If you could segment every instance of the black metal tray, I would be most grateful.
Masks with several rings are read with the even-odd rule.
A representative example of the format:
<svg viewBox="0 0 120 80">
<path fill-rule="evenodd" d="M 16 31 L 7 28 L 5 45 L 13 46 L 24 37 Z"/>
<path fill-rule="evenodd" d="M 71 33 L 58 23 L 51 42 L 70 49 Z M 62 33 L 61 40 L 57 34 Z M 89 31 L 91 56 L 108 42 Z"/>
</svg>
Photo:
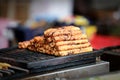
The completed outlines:
<svg viewBox="0 0 120 80">
<path fill-rule="evenodd" d="M 71 69 L 75 67 L 75 69 L 77 65 L 78 66 L 81 67 L 95 64 L 97 63 L 90 63 L 94 61 L 90 60 L 89 59 L 89 63 L 88 61 L 86 65 L 85 61 L 81 62 L 76 65 L 64 64 L 60 65 L 53 66 L 45 68 L 43 68 L 28 70 L 31 72 L 29 73 L 17 71 L 15 71 L 15 74 L 9 75 L 8 76 L 6 75 L 2 77 L 0 77 L 0 80 L 16 80 L 29 77 L 32 76 L 40 75 L 54 72 L 55 71 L 61 71 L 67 69 Z M 73 63 L 72 62 L 72 64 L 73 64 Z M 82 64 L 82 65 L 81 66 L 81 64 Z"/>
<path fill-rule="evenodd" d="M 119 63 L 120 59 L 120 45 L 116 46 L 114 46 L 103 48 L 102 51 L 103 54 L 101 55 L 101 59 L 105 61 L 109 61 L 110 63 L 110 71 L 115 71 L 120 70 L 120 61 Z"/>
<path fill-rule="evenodd" d="M 43 68 L 50 67 L 63 64 L 68 64 L 68 66 L 73 65 L 75 65 L 79 63 L 83 63 L 83 62 L 87 64 L 88 62 L 89 64 L 91 60 L 91 63 L 96 61 L 95 57 L 96 59 L 96 55 L 97 56 L 99 55 L 101 51 L 95 51 L 83 53 L 79 54 L 66 56 L 62 57 L 58 57 L 46 54 L 34 52 L 30 51 L 26 49 L 18 49 L 17 47 L 13 47 L 11 48 L 1 49 L 0 52 L 0 62 L 6 62 L 11 64 L 17 66 L 30 69 Z"/>
</svg>

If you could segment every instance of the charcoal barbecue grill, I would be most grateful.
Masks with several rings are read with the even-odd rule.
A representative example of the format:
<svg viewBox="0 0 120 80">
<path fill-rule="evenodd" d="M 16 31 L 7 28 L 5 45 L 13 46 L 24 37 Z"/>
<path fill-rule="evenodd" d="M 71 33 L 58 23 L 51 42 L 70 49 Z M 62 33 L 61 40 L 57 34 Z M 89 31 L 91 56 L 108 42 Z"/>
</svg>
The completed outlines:
<svg viewBox="0 0 120 80">
<path fill-rule="evenodd" d="M 101 55 L 101 51 L 100 50 L 98 51 L 87 52 L 79 54 L 74 55 L 70 55 L 62 57 L 58 57 L 46 54 L 35 52 L 30 51 L 26 49 L 20 49 L 16 46 L 14 47 L 2 49 L 0 51 L 0 62 L 5 62 L 10 64 L 14 66 L 18 66 L 18 67 L 26 69 L 30 71 L 30 74 L 36 73 L 40 73 L 42 74 L 46 72 L 51 71 L 57 70 L 63 68 L 74 66 L 86 64 L 93 63 L 97 62 L 96 61 L 96 57 Z"/>
</svg>

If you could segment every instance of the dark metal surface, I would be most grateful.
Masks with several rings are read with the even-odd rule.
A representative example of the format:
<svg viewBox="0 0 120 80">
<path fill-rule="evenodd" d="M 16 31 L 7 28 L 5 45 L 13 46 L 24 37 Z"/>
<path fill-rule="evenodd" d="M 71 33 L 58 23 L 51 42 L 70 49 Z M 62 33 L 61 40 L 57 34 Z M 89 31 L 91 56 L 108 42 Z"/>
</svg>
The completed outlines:
<svg viewBox="0 0 120 80">
<path fill-rule="evenodd" d="M 1 70 L 0 68 L 0 72 L 6 75 L 11 75 L 11 72 L 6 70 Z"/>
<path fill-rule="evenodd" d="M 29 70 L 24 69 L 19 67 L 13 66 L 11 66 L 11 67 L 5 70 L 1 69 L 0 70 L 0 80 L 11 80 L 22 77 L 28 75 Z"/>
<path fill-rule="evenodd" d="M 25 68 L 30 68 L 28 69 L 35 68 L 40 68 L 53 66 L 57 65 L 70 63 L 74 63 L 74 65 L 78 64 L 78 62 L 82 61 L 86 61 L 84 62 L 87 63 L 87 61 L 89 62 L 88 60 L 92 59 L 95 63 L 95 57 L 98 56 L 99 52 L 100 53 L 99 51 L 95 51 L 84 53 L 73 55 L 66 56 L 62 57 L 51 56 L 51 55 L 39 53 L 30 51 L 26 49 L 19 49 L 16 47 L 12 47 L 14 48 L 8 48 L 0 50 L 0 61 L 2 62 L 6 62 L 16 66 L 19 66 Z"/>
<path fill-rule="evenodd" d="M 108 47 L 102 49 L 104 53 L 105 51 L 106 55 L 108 52 L 108 54 L 112 54 L 120 56 L 120 45 L 116 46 Z"/>
<path fill-rule="evenodd" d="M 21 69 L 23 68 L 13 66 L 11 67 L 7 70 L 6 69 L 4 73 L 3 71 L 4 71 L 3 69 L 0 77 L 0 80 L 2 79 L 3 80 L 12 80 L 10 79 L 14 80 L 12 79 L 17 79 L 32 75 L 43 74 L 50 72 L 56 71 L 59 70 L 66 68 L 73 67 L 73 65 L 74 67 L 74 63 L 68 63 L 70 64 L 65 64 L 54 66 L 42 68 L 36 69 L 26 70 L 28 69 Z M 87 63 L 84 62 L 86 61 L 84 61 L 80 63 L 78 62 L 76 63 L 79 63 L 75 65 L 76 66 L 78 66 L 82 64 L 82 65 Z M 90 59 L 89 62 L 87 62 L 88 65 L 92 63 L 92 61 L 93 63 L 95 59 Z M 30 74 L 29 72 L 30 70 Z"/>
<path fill-rule="evenodd" d="M 58 57 L 46 54 L 35 52 L 30 51 L 26 49 L 19 49 L 16 47 L 12 47 L 10 48 L 1 49 L 0 52 L 0 62 L 5 62 L 11 64 L 12 66 L 9 71 L 6 71 L 11 73 L 15 75 L 13 75 L 8 76 L 4 77 L 4 74 L 2 78 L 6 79 L 4 80 L 11 78 L 9 79 L 13 79 L 25 76 L 26 75 L 29 73 L 29 75 L 32 74 L 36 74 L 38 73 L 43 74 L 51 71 L 55 71 L 61 69 L 70 67 L 80 65 L 82 65 L 94 63 L 96 62 L 96 57 L 100 55 L 101 55 L 101 51 L 95 51 L 84 53 L 79 54 L 75 55 L 71 55 L 62 57 Z M 20 66 L 18 67 L 13 67 L 15 66 Z M 30 70 L 30 74 L 29 72 Z M 23 68 L 25 69 L 22 69 Z M 11 71 L 12 70 L 14 71 Z M 15 71 L 15 74 L 14 73 Z M 2 77 L 2 74 L 1 75 Z"/>
<path fill-rule="evenodd" d="M 95 63 L 95 58 L 91 59 L 90 59 L 79 61 L 72 63 L 67 63 L 58 65 L 52 66 L 41 68 L 35 68 L 30 70 L 32 74 L 33 73 L 38 73 L 43 74 L 50 71 L 55 71 L 62 68 L 68 68 L 74 66 L 83 65 L 93 63 Z"/>
<path fill-rule="evenodd" d="M 23 80 L 79 80 L 79 79 L 88 77 L 93 76 L 107 74 L 109 71 L 109 62 L 101 61 L 99 62 L 93 63 L 82 65 L 75 66 L 71 67 L 63 68 L 63 69 L 50 72 L 44 74 L 40 74 L 28 76 L 27 78 L 20 79 Z"/>
<path fill-rule="evenodd" d="M 101 58 L 101 59 L 105 61 L 109 61 L 110 63 L 110 71 L 115 71 L 120 70 L 120 61 L 119 63 L 120 59 L 120 46 L 114 46 L 112 47 L 107 47 L 102 50 L 103 55 L 102 53 Z"/>
<path fill-rule="evenodd" d="M 27 73 L 29 73 L 29 70 L 18 67 L 15 66 L 11 66 L 10 69 L 11 69 L 24 72 Z"/>
<path fill-rule="evenodd" d="M 68 80 L 73 77 L 74 78 L 79 78 L 91 76 L 96 75 L 103 74 L 109 72 L 109 63 L 107 62 L 101 61 L 96 63 L 92 63 L 81 65 L 77 65 L 64 68 L 58 69 L 57 69 L 50 71 L 49 70 L 45 72 L 34 73 L 30 73 L 28 74 L 21 71 L 15 70 L 14 69 L 15 73 L 16 74 L 5 76 L 3 74 L 3 77 L 0 77 L 0 80 L 20 80 L 18 79 L 26 80 L 25 78 L 29 79 L 27 80 L 32 80 L 33 76 L 34 76 L 34 79 L 37 80 L 35 79 L 40 80 L 53 80 L 50 78 L 68 78 Z M 36 70 L 39 71 L 39 70 L 40 69 Z M 32 78 L 29 77 L 31 77 L 32 75 Z"/>
</svg>

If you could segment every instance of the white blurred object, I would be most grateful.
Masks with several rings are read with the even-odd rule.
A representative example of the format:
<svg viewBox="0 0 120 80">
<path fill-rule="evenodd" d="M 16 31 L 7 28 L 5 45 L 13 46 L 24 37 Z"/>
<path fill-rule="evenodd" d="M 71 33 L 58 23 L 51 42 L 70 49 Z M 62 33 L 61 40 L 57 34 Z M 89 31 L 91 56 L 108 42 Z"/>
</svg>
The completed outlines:
<svg viewBox="0 0 120 80">
<path fill-rule="evenodd" d="M 2 32 L 4 37 L 8 39 L 9 40 L 13 40 L 14 38 L 14 34 L 12 30 L 8 29 L 4 29 Z"/>
<path fill-rule="evenodd" d="M 11 28 L 9 27 L 13 28 L 17 27 L 19 23 L 18 21 L 12 20 L 8 22 L 7 27 L 8 27 Z"/>
<path fill-rule="evenodd" d="M 31 26 L 35 20 L 31 18 L 32 19 L 28 19 L 25 23 L 24 26 L 30 28 L 31 28 Z"/>
<path fill-rule="evenodd" d="M 8 40 L 13 40 L 14 38 L 14 33 L 12 29 L 12 28 L 16 28 L 18 26 L 19 22 L 14 20 L 10 21 L 9 21 L 7 25 L 7 29 L 6 27 L 2 32 L 4 37 L 5 36 Z M 8 28 L 9 28 L 9 29 L 8 30 Z"/>
<path fill-rule="evenodd" d="M 30 10 L 29 14 L 30 12 L 29 18 L 31 19 L 37 16 L 42 16 L 40 15 L 45 16 L 49 15 L 54 16 L 58 18 L 69 16 L 71 16 L 73 11 L 72 12 L 73 8 L 73 0 L 32 0 L 30 6 Z"/>
</svg>

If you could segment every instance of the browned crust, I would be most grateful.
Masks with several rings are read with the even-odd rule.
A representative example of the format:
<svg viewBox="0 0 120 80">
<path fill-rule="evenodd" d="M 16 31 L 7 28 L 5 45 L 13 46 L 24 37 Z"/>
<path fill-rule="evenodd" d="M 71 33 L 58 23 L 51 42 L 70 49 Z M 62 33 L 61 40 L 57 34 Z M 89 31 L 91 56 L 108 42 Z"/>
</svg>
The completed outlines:
<svg viewBox="0 0 120 80">
<path fill-rule="evenodd" d="M 61 51 L 68 50 L 76 49 L 79 48 L 77 49 L 85 48 L 90 46 L 90 43 L 84 43 L 86 44 L 74 45 L 69 45 L 57 46 L 57 50 Z"/>
<path fill-rule="evenodd" d="M 66 41 L 72 41 L 76 40 L 87 39 L 87 35 L 83 34 L 76 34 L 74 35 L 63 35 L 52 37 L 50 37 L 46 38 L 47 42 L 53 42 Z"/>
<path fill-rule="evenodd" d="M 92 51 L 92 48 L 87 38 L 87 35 L 86 34 L 82 34 L 81 30 L 77 27 L 71 26 L 67 27 L 57 28 L 51 28 L 45 31 L 43 36 L 37 36 L 32 39 L 29 41 L 19 42 L 18 45 L 19 48 L 27 48 L 32 51 L 42 52 L 42 53 L 58 56 L 64 56 L 72 54 L 78 54 L 84 52 Z"/>
<path fill-rule="evenodd" d="M 56 56 L 64 56 L 74 54 L 80 54 L 80 53 L 92 51 L 92 47 L 85 47 L 87 48 L 78 49 L 74 49 L 63 51 L 55 51 L 52 53 Z"/>
<path fill-rule="evenodd" d="M 35 42 L 39 42 L 44 43 L 44 36 L 36 36 L 35 38 L 34 36 L 34 40 Z"/>
<path fill-rule="evenodd" d="M 19 48 L 26 48 L 30 45 L 30 41 L 22 41 L 24 42 L 19 42 L 18 45 Z"/>
<path fill-rule="evenodd" d="M 79 33 L 77 32 L 82 33 L 80 29 L 81 28 L 70 26 L 69 27 L 55 28 L 51 28 L 47 30 L 44 32 L 44 36 L 47 37 L 54 36 L 63 35 L 68 34 L 66 35 L 77 33 L 75 32 Z"/>
</svg>

